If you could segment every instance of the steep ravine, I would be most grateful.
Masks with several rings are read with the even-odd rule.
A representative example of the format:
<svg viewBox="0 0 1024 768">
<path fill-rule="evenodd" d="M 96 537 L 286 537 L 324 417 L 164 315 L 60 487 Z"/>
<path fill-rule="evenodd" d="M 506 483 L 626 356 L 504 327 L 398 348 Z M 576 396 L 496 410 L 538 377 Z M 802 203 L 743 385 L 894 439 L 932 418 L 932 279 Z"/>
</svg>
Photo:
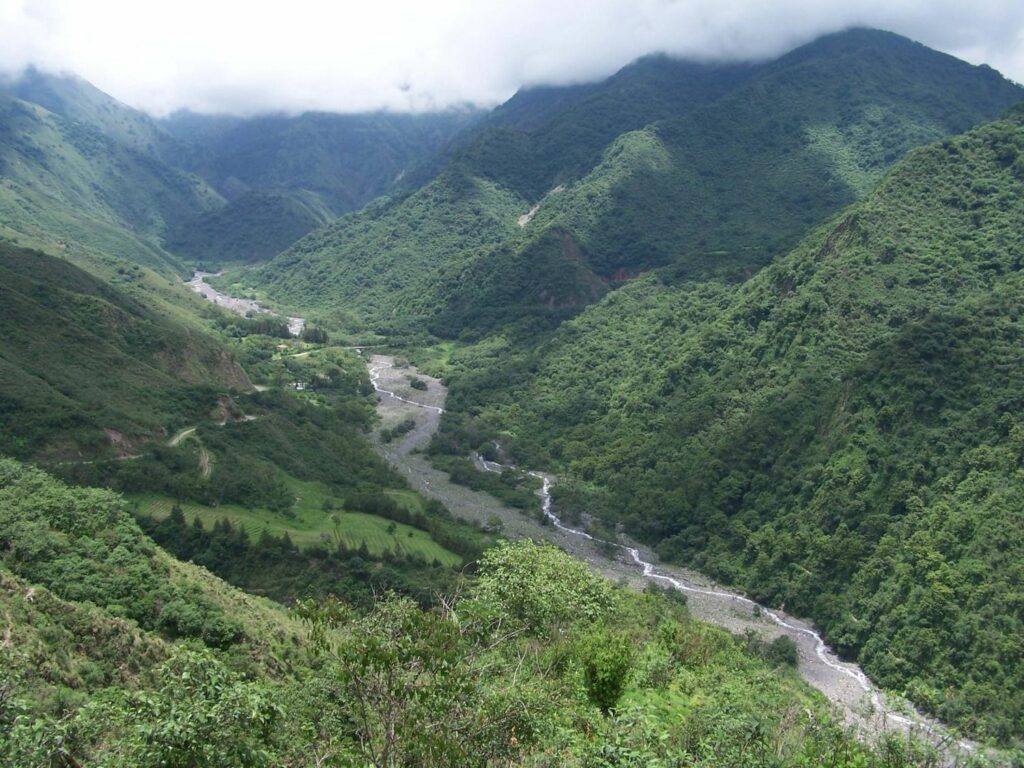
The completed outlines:
<svg viewBox="0 0 1024 768">
<path fill-rule="evenodd" d="M 439 426 L 447 392 L 442 383 L 409 367 L 397 368 L 393 357 L 373 355 L 368 361 L 371 379 L 378 394 L 378 412 L 385 427 L 411 417 L 417 426 L 397 444 L 377 444 L 382 453 L 417 489 L 444 502 L 453 513 L 474 521 L 501 520 L 504 533 L 512 537 L 527 536 L 548 539 L 611 578 L 641 589 L 650 581 L 685 592 L 692 616 L 737 633 L 753 630 L 768 639 L 785 634 L 798 644 L 800 673 L 805 680 L 823 693 L 847 721 L 870 738 L 884 732 L 912 733 L 941 747 L 950 766 L 977 750 L 976 745 L 956 738 L 942 725 L 915 711 L 908 702 L 882 693 L 856 664 L 840 661 L 809 622 L 759 605 L 750 599 L 716 585 L 701 574 L 673 566 L 655 565 L 656 556 L 641 546 L 620 542 L 613 543 L 618 556 L 612 559 L 600 553 L 608 544 L 594 539 L 589 533 L 565 525 L 552 511 L 550 489 L 556 478 L 540 473 L 530 473 L 542 480 L 543 510 L 549 524 L 543 525 L 487 495 L 451 483 L 445 472 L 435 469 L 417 449 L 424 448 Z M 414 376 L 427 382 L 427 391 L 413 391 L 408 382 Z M 477 458 L 477 464 L 486 471 L 501 471 L 506 467 Z"/>
</svg>

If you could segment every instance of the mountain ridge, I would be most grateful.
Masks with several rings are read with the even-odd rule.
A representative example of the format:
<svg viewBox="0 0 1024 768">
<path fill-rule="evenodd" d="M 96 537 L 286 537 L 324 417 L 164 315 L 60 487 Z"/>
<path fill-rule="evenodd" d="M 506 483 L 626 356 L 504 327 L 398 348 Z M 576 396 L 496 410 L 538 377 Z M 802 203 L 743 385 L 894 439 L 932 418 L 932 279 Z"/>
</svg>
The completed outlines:
<svg viewBox="0 0 1024 768">
<path fill-rule="evenodd" d="M 501 178 L 463 144 L 441 174 L 415 194 L 327 225 L 259 269 L 239 276 L 241 289 L 258 291 L 288 307 L 321 313 L 326 320 L 336 306 L 346 326 L 361 313 L 366 324 L 405 333 L 420 327 L 443 339 L 475 333 L 461 306 L 479 307 L 469 274 L 507 274 L 513 293 L 491 293 L 486 303 L 508 326 L 553 327 L 568 316 L 532 303 L 520 312 L 517 308 L 523 293 L 538 295 L 552 287 L 531 284 L 533 274 L 546 274 L 581 309 L 597 281 L 663 267 L 680 279 L 704 276 L 743 279 L 793 243 L 803 233 L 864 193 L 905 151 L 998 116 L 1024 93 L 992 70 L 981 70 L 889 33 L 857 29 L 767 64 L 722 69 L 658 59 L 646 60 L 626 73 L 632 78 L 684 72 L 708 79 L 701 83 L 687 81 L 683 91 L 715 96 L 708 101 L 682 100 L 681 114 L 620 133 L 602 150 L 598 162 L 576 181 L 550 189 L 538 202 L 492 178 Z M 534 210 L 525 226 L 509 228 L 489 244 L 452 233 L 395 235 L 389 223 L 409 218 L 424 195 L 464 205 L 473 179 L 485 179 L 509 204 L 520 206 L 514 220 Z M 568 231 L 586 261 L 563 262 L 564 272 L 552 275 L 550 253 L 530 249 L 541 229 Z M 622 97 L 611 77 L 605 97 L 592 87 L 574 95 L 566 113 L 576 117 L 579 104 L 614 104 Z M 444 254 L 442 258 L 410 260 L 408 268 L 388 255 L 393 251 Z M 520 166 L 522 141 L 511 142 L 504 158 L 513 171 Z M 471 202 L 481 212 L 508 218 L 505 206 L 491 211 L 489 199 Z M 637 121 L 662 108 L 640 102 Z M 372 285 L 394 285 L 386 295 L 362 290 Z M 394 321 L 398 308 L 408 319 L 404 329 Z M 615 118 L 613 125 L 630 124 L 629 116 Z M 488 146 L 486 124 L 480 134 Z"/>
</svg>

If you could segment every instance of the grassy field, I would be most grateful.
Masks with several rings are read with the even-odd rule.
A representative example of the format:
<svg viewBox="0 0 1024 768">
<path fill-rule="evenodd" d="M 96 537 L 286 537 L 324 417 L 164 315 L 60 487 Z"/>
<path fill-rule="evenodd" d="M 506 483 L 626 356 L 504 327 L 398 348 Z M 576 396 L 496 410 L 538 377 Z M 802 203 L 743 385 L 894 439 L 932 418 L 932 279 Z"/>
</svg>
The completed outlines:
<svg viewBox="0 0 1024 768">
<path fill-rule="evenodd" d="M 318 483 L 299 481 L 292 479 L 298 500 L 294 508 L 295 517 L 289 517 L 264 509 L 252 509 L 230 504 L 212 507 L 189 501 L 179 503 L 189 523 L 198 516 L 207 529 L 220 519 L 228 519 L 233 525 L 244 526 L 252 538 L 258 538 L 264 530 L 274 535 L 288 534 L 294 543 L 301 547 L 339 539 L 349 548 L 355 549 L 365 544 L 371 554 L 377 555 L 390 550 L 422 556 L 429 562 L 435 559 L 447 567 L 461 565 L 461 558 L 438 544 L 424 531 L 374 515 L 339 510 L 331 512 L 324 511 L 323 502 L 332 497 L 326 487 Z M 138 505 L 138 513 L 160 519 L 168 516 L 175 501 L 170 497 L 152 494 L 142 494 L 129 497 Z M 418 510 L 422 502 L 412 491 L 393 490 L 386 492 L 390 497 L 410 510 Z"/>
</svg>

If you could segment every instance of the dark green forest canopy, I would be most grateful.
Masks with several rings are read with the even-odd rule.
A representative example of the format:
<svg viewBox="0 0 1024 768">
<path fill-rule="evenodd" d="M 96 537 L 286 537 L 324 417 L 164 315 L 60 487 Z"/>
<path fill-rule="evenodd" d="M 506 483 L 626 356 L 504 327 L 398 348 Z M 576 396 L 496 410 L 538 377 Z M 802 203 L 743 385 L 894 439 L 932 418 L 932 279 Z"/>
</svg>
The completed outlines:
<svg viewBox="0 0 1024 768">
<path fill-rule="evenodd" d="M 309 112 L 298 115 L 266 115 L 246 119 L 225 116 L 178 113 L 158 123 L 181 143 L 176 161 L 205 178 L 231 201 L 248 190 L 275 190 L 309 194 L 334 215 L 357 210 L 379 196 L 390 193 L 403 176 L 447 144 L 460 131 L 473 125 L 481 113 L 468 108 L 435 113 L 409 114 L 394 113 L 340 114 Z"/>
<path fill-rule="evenodd" d="M 702 568 L 769 602 L 815 618 L 842 652 L 859 655 L 869 674 L 950 721 L 997 740 L 1020 739 L 1024 714 L 1024 660 L 1019 640 L 1024 630 L 1021 436 L 1024 277 L 1024 113 L 911 153 L 871 194 L 742 285 L 668 283 L 652 275 L 621 289 L 565 326 L 543 347 L 518 354 L 496 343 L 473 348 L 451 361 L 452 410 L 469 415 L 532 466 L 566 473 L 559 504 L 623 522 L 667 558 Z"/>
</svg>

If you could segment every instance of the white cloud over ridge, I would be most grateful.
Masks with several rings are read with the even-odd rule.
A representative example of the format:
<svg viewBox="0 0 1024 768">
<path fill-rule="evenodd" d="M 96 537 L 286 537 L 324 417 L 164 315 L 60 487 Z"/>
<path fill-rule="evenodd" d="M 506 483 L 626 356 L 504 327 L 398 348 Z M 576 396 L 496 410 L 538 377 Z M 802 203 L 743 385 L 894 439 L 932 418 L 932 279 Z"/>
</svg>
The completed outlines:
<svg viewBox="0 0 1024 768">
<path fill-rule="evenodd" d="M 606 76 L 640 55 L 655 52 L 712 60 L 758 59 L 773 56 L 825 33 L 860 24 L 892 30 L 976 63 L 988 63 L 1016 81 L 1024 81 L 1024 3 L 1014 0 L 779 0 L 380 0 L 291 1 L 182 0 L 172 3 L 147 0 L 0 0 L 0 71 L 12 72 L 32 64 L 45 70 L 74 72 L 127 103 L 161 115 L 180 108 L 241 114 L 314 109 L 344 111 L 437 109 L 469 102 L 485 106 L 501 102 L 523 85 L 576 83 Z"/>
</svg>

